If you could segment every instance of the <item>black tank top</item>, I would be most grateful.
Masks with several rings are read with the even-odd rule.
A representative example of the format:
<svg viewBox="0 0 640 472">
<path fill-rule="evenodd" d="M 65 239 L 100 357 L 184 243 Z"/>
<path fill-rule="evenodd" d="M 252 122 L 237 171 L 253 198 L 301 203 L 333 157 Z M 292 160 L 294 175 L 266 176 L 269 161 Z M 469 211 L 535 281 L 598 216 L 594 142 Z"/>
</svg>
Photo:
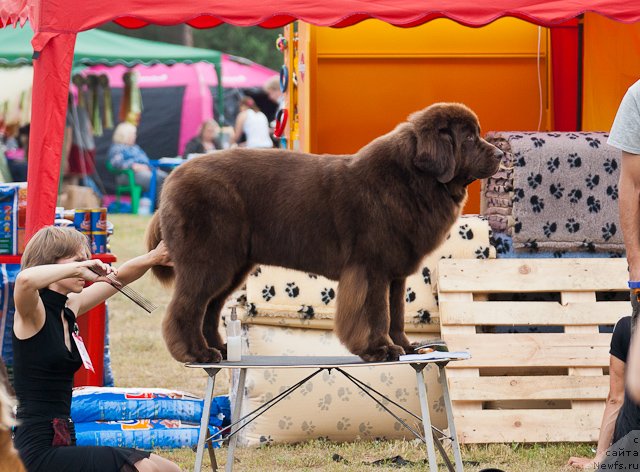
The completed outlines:
<svg viewBox="0 0 640 472">
<path fill-rule="evenodd" d="M 82 361 L 76 345 L 71 336 L 76 324 L 75 314 L 65 306 L 67 300 L 66 296 L 48 289 L 43 289 L 39 292 L 45 308 L 46 317 L 44 325 L 40 331 L 28 339 L 20 340 L 13 333 L 12 340 L 14 359 L 14 385 L 18 403 L 17 418 L 22 420 L 33 419 L 45 419 L 70 417 L 70 412 L 74 373 L 81 367 Z M 66 347 L 61 313 L 63 313 L 68 325 L 71 351 Z"/>
</svg>

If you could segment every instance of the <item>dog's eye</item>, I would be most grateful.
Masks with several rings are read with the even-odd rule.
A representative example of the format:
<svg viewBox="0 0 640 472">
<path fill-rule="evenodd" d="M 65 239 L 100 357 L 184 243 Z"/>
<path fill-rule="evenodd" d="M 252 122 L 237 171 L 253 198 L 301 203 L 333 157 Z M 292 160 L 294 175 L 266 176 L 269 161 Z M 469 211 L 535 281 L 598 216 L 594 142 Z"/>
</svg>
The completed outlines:
<svg viewBox="0 0 640 472">
<path fill-rule="evenodd" d="M 466 137 L 466 141 L 475 141 L 476 137 L 474 135 L 470 135 Z"/>
</svg>

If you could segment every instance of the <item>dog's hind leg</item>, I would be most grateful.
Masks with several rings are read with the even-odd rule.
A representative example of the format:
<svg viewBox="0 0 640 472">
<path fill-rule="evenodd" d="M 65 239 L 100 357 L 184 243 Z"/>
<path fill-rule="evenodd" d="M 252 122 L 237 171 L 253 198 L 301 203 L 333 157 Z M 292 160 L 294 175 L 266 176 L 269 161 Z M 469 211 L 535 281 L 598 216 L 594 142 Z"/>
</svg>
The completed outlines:
<svg viewBox="0 0 640 472">
<path fill-rule="evenodd" d="M 248 274 L 252 269 L 254 265 L 247 265 L 246 267 L 238 271 L 234 277 L 231 285 L 209 301 L 205 312 L 202 331 L 209 346 L 218 349 L 222 355 L 226 360 L 226 344 L 222 338 L 219 329 L 221 311 L 227 299 L 243 282 Z"/>
<path fill-rule="evenodd" d="M 390 315 L 390 327 L 389 334 L 393 342 L 398 345 L 402 346 L 406 353 L 410 353 L 414 350 L 404 331 L 404 314 L 405 292 L 405 286 L 406 278 L 392 280 L 390 287 L 389 299 Z"/>
<path fill-rule="evenodd" d="M 390 324 L 388 298 L 389 294 L 389 282 L 368 274 L 364 268 L 358 267 L 349 267 L 343 271 L 339 281 L 335 325 L 337 334 L 342 343 L 353 353 L 360 356 L 363 360 L 371 362 L 389 360 L 395 360 L 405 352 L 402 347 L 394 344 L 389 335 Z"/>
<path fill-rule="evenodd" d="M 188 266 L 176 266 L 176 280 L 174 293 L 163 322 L 163 334 L 168 350 L 175 359 L 182 362 L 219 362 L 222 358 L 220 351 L 214 347 L 209 347 L 203 333 L 203 322 L 207 306 L 213 295 L 214 299 L 232 284 L 233 274 L 224 264 L 213 264 L 208 261 L 199 263 L 198 267 Z"/>
</svg>

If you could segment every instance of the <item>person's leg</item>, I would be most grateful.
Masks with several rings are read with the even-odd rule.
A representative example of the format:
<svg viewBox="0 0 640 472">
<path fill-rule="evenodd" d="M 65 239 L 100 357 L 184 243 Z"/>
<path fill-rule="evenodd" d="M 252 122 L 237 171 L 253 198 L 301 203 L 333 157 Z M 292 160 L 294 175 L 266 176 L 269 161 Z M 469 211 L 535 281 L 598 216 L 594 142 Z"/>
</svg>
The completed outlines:
<svg viewBox="0 0 640 472">
<path fill-rule="evenodd" d="M 148 192 L 152 175 L 152 170 L 146 170 L 142 171 L 135 171 L 135 183 L 141 186 L 144 192 Z M 158 170 L 158 175 L 160 172 Z"/>
<path fill-rule="evenodd" d="M 135 463 L 135 466 L 138 472 L 182 472 L 178 465 L 162 457 L 155 454 L 151 454 L 147 460 L 146 458 Z"/>
</svg>

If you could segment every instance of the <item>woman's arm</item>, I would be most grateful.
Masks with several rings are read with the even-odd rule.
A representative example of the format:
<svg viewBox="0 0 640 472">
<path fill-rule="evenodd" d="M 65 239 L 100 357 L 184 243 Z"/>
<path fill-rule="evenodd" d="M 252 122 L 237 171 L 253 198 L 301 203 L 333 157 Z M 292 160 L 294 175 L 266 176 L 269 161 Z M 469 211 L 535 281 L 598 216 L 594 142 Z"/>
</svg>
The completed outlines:
<svg viewBox="0 0 640 472">
<path fill-rule="evenodd" d="M 108 280 L 105 276 L 100 276 L 90 270 L 92 268 L 107 274 L 114 272 L 114 269 L 98 260 L 88 260 L 86 261 L 77 261 L 61 264 L 54 264 L 30 267 L 20 272 L 16 278 L 14 290 L 15 311 L 14 330 L 19 337 L 23 338 L 34 334 L 43 326 L 45 313 L 38 291 L 54 283 L 67 278 L 80 278 L 90 281 Z"/>
<path fill-rule="evenodd" d="M 161 241 L 156 248 L 147 253 L 134 258 L 126 262 L 118 268 L 117 277 L 118 281 L 124 286 L 142 277 L 149 269 L 155 265 L 172 265 L 167 249 L 163 241 Z M 96 283 L 84 289 L 81 293 L 69 295 L 69 306 L 78 316 L 85 313 L 117 292 L 117 289 L 113 287 L 110 283 Z"/>
<path fill-rule="evenodd" d="M 246 119 L 246 110 L 238 114 L 235 125 L 234 130 L 234 134 L 230 140 L 230 144 L 237 144 L 240 139 L 242 135 L 243 131 L 244 123 Z"/>
<path fill-rule="evenodd" d="M 629 280 L 634 281 L 640 281 L 640 156 L 624 152 L 622 154 L 622 163 L 619 181 L 619 197 L 618 202 L 620 215 L 625 215 L 620 221 L 629 268 Z"/>
<path fill-rule="evenodd" d="M 638 404 L 640 404 L 640 335 L 638 335 L 638 328 L 636 328 L 636 332 L 633 334 L 627 358 L 628 362 L 626 379 L 627 383 L 627 389 L 632 400 Z"/>
<path fill-rule="evenodd" d="M 610 447 L 613 437 L 617 417 L 624 400 L 625 362 L 610 354 L 610 367 L 609 371 L 610 379 L 610 387 L 606 402 L 600 429 L 596 454 L 593 459 L 574 457 L 569 458 L 569 465 L 582 469 L 591 468 L 604 460 L 606 451 Z"/>
</svg>

